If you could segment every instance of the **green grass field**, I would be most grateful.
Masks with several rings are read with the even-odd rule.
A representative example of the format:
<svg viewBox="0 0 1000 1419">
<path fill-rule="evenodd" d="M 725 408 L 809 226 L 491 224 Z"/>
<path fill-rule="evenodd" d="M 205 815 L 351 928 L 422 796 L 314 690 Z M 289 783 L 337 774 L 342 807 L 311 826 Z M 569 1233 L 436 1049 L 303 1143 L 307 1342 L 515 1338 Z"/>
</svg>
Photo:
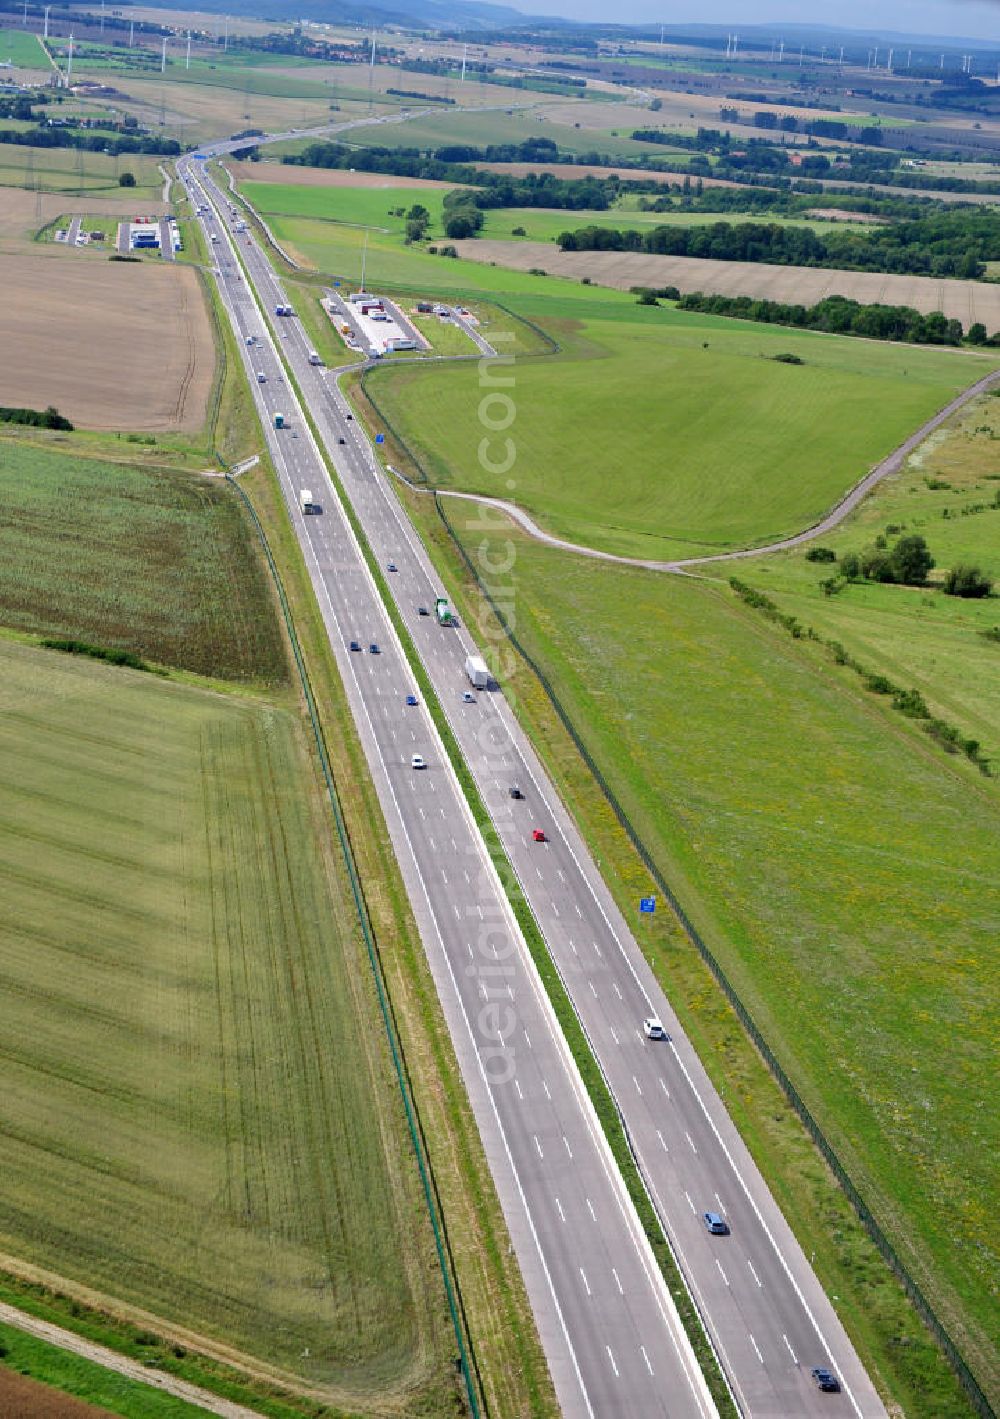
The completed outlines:
<svg viewBox="0 0 1000 1419">
<path fill-rule="evenodd" d="M 370 228 L 384 238 L 392 235 L 401 248 L 405 234 L 406 218 L 397 214 L 401 207 L 405 213 L 415 202 L 424 206 L 430 215 L 429 238 L 444 241 L 442 203 L 447 189 L 380 188 L 332 186 L 328 188 L 244 181 L 240 188 L 256 210 L 268 216 L 315 219 Z M 685 226 L 709 224 L 719 220 L 719 214 L 696 212 L 647 213 L 615 208 L 604 211 L 574 211 L 538 208 L 511 208 L 486 211 L 483 237 L 517 240 L 512 231 L 520 226 L 529 240 L 555 240 L 561 232 L 594 224 L 619 229 L 654 227 L 658 225 Z M 829 222 L 778 218 L 781 225 L 806 226 L 818 231 L 831 230 L 837 225 Z"/>
<path fill-rule="evenodd" d="M 299 722 L 293 713 L 8 642 L 0 644 L 3 709 L 0 772 L 7 788 L 0 824 L 0 879 L 7 904 L 2 948 L 6 998 L 2 1104 L 5 1165 L 0 1211 L 2 1249 L 215 1337 L 323 1387 L 351 1410 L 400 1403 L 408 1414 L 442 1415 L 453 1408 L 454 1390 L 439 1359 L 447 1322 L 421 1216 L 418 1187 L 367 966 L 353 927 L 348 892 L 322 842 L 320 810 Z"/>
<path fill-rule="evenodd" d="M 32 32 L 5 29 L 0 32 L 0 63 L 12 63 L 16 68 L 29 69 L 48 69 L 50 66 L 38 37 Z"/>
<path fill-rule="evenodd" d="M 546 104 L 523 92 L 510 89 L 510 112 L 465 112 L 455 110 L 397 125 L 358 129 L 349 135 L 351 143 L 391 147 L 435 147 L 456 143 L 484 146 L 493 143 L 517 143 L 529 138 L 549 138 L 566 152 L 579 154 L 597 152 L 617 158 L 640 155 L 652 157 L 663 154 L 661 145 L 615 136 L 609 132 L 590 130 L 551 120 L 545 116 Z M 406 75 L 407 82 L 398 86 L 420 89 L 420 75 Z"/>
<path fill-rule="evenodd" d="M 160 196 L 163 184 L 156 158 L 140 154 L 123 154 L 117 157 L 79 150 L 29 147 L 16 144 L 0 143 L 0 186 L 29 187 L 36 182 L 42 191 L 76 193 L 130 198 L 135 201 Z M 137 186 L 127 192 L 119 187 L 118 175 L 127 170 L 135 174 Z"/>
<path fill-rule="evenodd" d="M 471 368 L 375 370 L 366 379 L 373 396 L 437 485 L 515 498 L 549 531 L 578 542 L 619 553 L 660 558 L 748 545 L 790 533 L 814 521 L 876 462 L 985 368 L 983 362 L 962 355 L 797 332 L 662 309 L 644 310 L 630 300 L 584 304 L 571 298 L 549 305 L 551 318 L 573 309 L 581 319 L 549 322 L 563 345 L 562 356 L 522 365 L 515 374 L 517 464 L 512 472 L 492 476 L 478 461 L 480 389 Z M 420 415 L 430 399 L 439 413 L 431 427 Z M 803 366 L 778 363 L 774 354 L 798 353 Z M 522 296 L 515 309 L 529 313 L 537 307 Z"/>
<path fill-rule="evenodd" d="M 514 532 L 513 600 L 519 637 L 543 668 L 651 851 L 914 1272 L 987 1381 L 997 1320 L 991 1292 L 998 1258 L 989 1220 L 995 1196 L 998 1102 L 993 1061 L 995 1021 L 990 983 L 1000 968 L 1000 893 L 996 871 L 1000 800 L 969 766 L 952 762 L 830 660 L 739 605 L 725 586 L 606 566 L 545 549 Z M 448 511 L 474 558 L 484 535 L 473 514 L 454 504 Z M 947 1406 L 917 1389 L 913 1413 L 965 1413 Z M 509 555 L 506 531 L 488 542 L 486 556 Z M 658 959 L 668 994 L 673 990 L 670 951 Z M 649 886 L 640 870 L 627 885 L 636 896 Z M 523 682 L 512 683 L 515 698 L 532 697 Z"/>
<path fill-rule="evenodd" d="M 222 679 L 284 681 L 287 671 L 266 580 L 234 496 L 224 484 L 177 471 L 157 472 L 7 442 L 0 444 L 0 622 L 21 631 L 77 637 L 105 646 L 129 649 L 149 659 Z"/>
</svg>

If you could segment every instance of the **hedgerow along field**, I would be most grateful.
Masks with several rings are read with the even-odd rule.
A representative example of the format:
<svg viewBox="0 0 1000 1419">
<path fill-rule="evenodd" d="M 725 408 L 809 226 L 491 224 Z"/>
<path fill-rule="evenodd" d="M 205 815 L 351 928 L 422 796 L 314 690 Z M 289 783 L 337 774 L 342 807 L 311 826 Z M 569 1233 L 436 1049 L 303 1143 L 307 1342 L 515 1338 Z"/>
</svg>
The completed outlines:
<svg viewBox="0 0 1000 1419">
<path fill-rule="evenodd" d="M 71 636 L 110 648 L 130 650 L 151 661 L 226 680 L 281 684 L 289 675 L 265 572 L 238 501 L 224 482 L 174 470 L 162 472 L 76 456 L 11 441 L 0 441 L 0 623 L 38 635 Z"/>
<path fill-rule="evenodd" d="M 524 362 L 515 371 L 513 437 L 517 452 L 514 468 L 492 475 L 475 455 L 482 435 L 478 373 L 474 366 L 379 368 L 365 376 L 371 397 L 418 458 L 433 485 L 514 499 L 548 531 L 584 545 L 626 555 L 659 558 L 723 551 L 776 539 L 812 524 L 876 463 L 959 391 L 988 371 L 990 363 L 974 356 L 827 336 L 638 306 L 630 299 L 568 298 L 545 303 L 520 297 L 513 309 L 534 316 L 559 339 L 563 351 L 556 357 Z M 800 365 L 779 362 L 780 354 L 796 355 Z"/>
<path fill-rule="evenodd" d="M 994 1014 L 989 985 L 1000 967 L 1000 893 L 995 868 L 1000 812 L 996 788 L 963 762 L 954 762 L 829 658 L 741 605 L 725 585 L 607 565 L 545 548 L 511 527 L 488 540 L 486 555 L 498 561 L 513 545 L 517 634 L 544 672 L 657 863 L 730 978 L 895 1245 L 987 1386 L 994 1377 L 996 1248 L 989 1223 L 995 1198 L 998 1100 L 993 1062 Z M 802 1244 L 848 1268 L 855 1286 L 853 1325 L 881 1325 L 883 1346 L 916 1413 L 962 1415 L 948 1384 L 938 1391 L 906 1329 L 927 1340 L 913 1315 L 903 1330 L 879 1317 L 879 1259 L 857 1257 L 848 1234 L 821 1208 Z M 668 932 L 643 940 L 674 1000 L 693 949 Z M 558 763 L 564 788 L 594 833 L 607 832 L 607 814 L 579 783 L 583 768 L 573 751 Z M 448 513 L 471 558 L 482 555 L 484 533 L 473 509 L 448 503 Z M 783 1175 L 796 1146 L 770 1158 L 772 1183 L 796 1227 L 796 1184 Z M 703 979 L 679 1005 L 705 1014 L 727 1036 L 724 1014 Z M 532 687 L 513 681 L 511 690 L 544 743 Z M 650 889 L 647 873 L 631 862 L 623 908 Z M 719 1079 L 739 1109 L 749 1100 L 740 1073 Z"/>
<path fill-rule="evenodd" d="M 10 642 L 0 642 L 0 776 L 7 786 L 0 821 L 0 881 L 7 906 L 2 944 L 6 1003 L 1 1124 L 5 1161 L 0 1201 L 0 1249 L 228 1345 L 313 1386 L 350 1413 L 443 1416 L 457 1407 L 441 1287 L 392 1070 L 345 881 L 332 855 L 298 717 L 290 711 Z"/>
</svg>

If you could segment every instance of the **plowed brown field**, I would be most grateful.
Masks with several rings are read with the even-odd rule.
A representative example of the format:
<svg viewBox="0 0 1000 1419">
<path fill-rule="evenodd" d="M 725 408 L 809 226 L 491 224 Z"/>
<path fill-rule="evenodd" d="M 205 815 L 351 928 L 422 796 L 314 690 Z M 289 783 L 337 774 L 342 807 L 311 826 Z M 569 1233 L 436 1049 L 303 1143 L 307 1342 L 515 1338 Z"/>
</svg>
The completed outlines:
<svg viewBox="0 0 1000 1419">
<path fill-rule="evenodd" d="M 38 246 L 32 250 L 0 255 L 0 405 L 42 408 L 52 404 L 75 423 L 87 428 L 156 432 L 197 430 L 203 425 L 215 367 L 214 339 L 205 302 L 194 269 L 177 265 L 111 263 L 92 254 Z"/>
<path fill-rule="evenodd" d="M 72 1397 L 60 1393 L 32 1379 L 0 1366 L 0 1413 L 7 1419 L 113 1419 L 109 1412 Z"/>
<path fill-rule="evenodd" d="M 833 293 L 862 302 L 910 306 L 926 314 L 938 311 L 961 322 L 965 328 L 980 320 L 990 332 L 1000 330 L 1000 284 L 899 275 L 606 251 L 562 252 L 555 243 L 475 239 L 456 243 L 462 258 L 494 263 L 520 270 L 540 269 L 549 274 L 581 279 L 587 277 L 596 284 L 627 290 L 635 286 L 677 286 L 682 293 L 700 291 L 713 294 L 735 295 L 812 305 Z"/>
</svg>

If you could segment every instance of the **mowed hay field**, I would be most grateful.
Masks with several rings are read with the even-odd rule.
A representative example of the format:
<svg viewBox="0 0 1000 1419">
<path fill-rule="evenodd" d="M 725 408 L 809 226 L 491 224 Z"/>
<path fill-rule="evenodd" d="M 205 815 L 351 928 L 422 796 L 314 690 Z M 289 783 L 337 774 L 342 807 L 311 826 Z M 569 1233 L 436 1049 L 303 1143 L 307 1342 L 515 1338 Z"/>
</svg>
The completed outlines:
<svg viewBox="0 0 1000 1419">
<path fill-rule="evenodd" d="M 514 307 L 556 334 L 563 349 L 558 356 L 521 362 L 512 373 L 513 383 L 488 410 L 488 419 L 505 424 L 489 445 L 495 473 L 476 456 L 484 431 L 479 412 L 483 395 L 475 366 L 377 368 L 366 376 L 365 387 L 437 486 L 511 498 L 557 536 L 614 553 L 659 558 L 725 550 L 777 538 L 812 524 L 876 463 L 954 395 L 988 370 L 992 362 L 969 355 L 813 334 L 666 309 L 650 309 L 593 288 L 578 288 L 579 295 L 560 300 L 518 297 Z M 781 353 L 795 353 L 805 362 L 797 367 L 774 360 Z M 505 439 L 513 439 L 515 462 L 504 468 Z"/>
<path fill-rule="evenodd" d="M 94 254 L 52 248 L 24 254 L 0 253 L 0 288 L 5 292 L 0 315 L 0 404 L 41 408 L 52 404 L 77 425 L 96 430 L 195 431 L 204 425 L 215 372 L 215 346 L 209 315 L 196 272 L 176 263 L 113 263 Z"/>
<path fill-rule="evenodd" d="M 726 586 L 618 567 L 543 548 L 512 528 L 484 534 L 482 520 L 462 534 L 468 554 L 481 565 L 512 565 L 518 637 L 539 664 L 636 828 L 925 1292 L 977 1370 L 980 1381 L 995 1394 L 997 1241 L 993 1227 L 1000 1111 L 995 1064 L 995 982 L 1000 971 L 1000 801 L 995 784 L 948 756 L 832 659 L 741 605 Z M 836 1224 L 819 1215 L 802 1239 L 808 1253 L 840 1253 L 864 1296 L 865 1273 Z M 669 997 L 691 951 L 669 927 L 669 914 L 650 925 L 663 931 L 655 958 Z M 583 767 L 573 750 L 564 762 L 564 791 L 584 813 Z M 966 1414 L 917 1390 L 909 1414 Z M 649 890 L 649 879 L 638 865 L 620 889 L 623 906 Z M 527 681 L 510 686 L 531 721 L 539 699 Z M 721 1017 L 698 977 L 695 1004 L 716 1022 Z M 724 1074 L 725 1096 L 742 1109 L 742 1081 Z M 593 807 L 592 830 L 607 833 L 607 810 Z M 794 1204 L 779 1162 L 777 1183 L 786 1208 Z M 460 533 L 463 521 L 450 503 L 447 512 Z"/>
<path fill-rule="evenodd" d="M 0 439 L 0 622 L 21 631 L 82 639 L 104 646 L 129 650 L 153 661 L 224 679 L 280 684 L 287 680 L 287 669 L 266 575 L 235 495 L 223 482 L 177 471 L 159 472 Z"/>
<path fill-rule="evenodd" d="M 627 291 L 635 286 L 662 287 L 675 284 L 683 295 L 697 290 L 712 294 L 741 295 L 811 305 L 834 293 L 868 304 L 875 303 L 910 306 L 926 314 L 939 310 L 967 326 L 980 320 L 990 332 L 1000 330 L 1000 284 L 867 272 L 858 272 L 621 252 L 562 252 L 554 242 L 511 242 L 481 238 L 454 243 L 462 257 L 469 260 L 500 263 L 522 271 L 540 269 L 549 274 L 580 280 L 586 277 L 599 284 Z M 575 225 L 569 212 L 563 229 Z"/>
<path fill-rule="evenodd" d="M 348 890 L 328 849 L 320 798 L 296 714 L 23 645 L 0 642 L 0 888 L 6 905 L 0 943 L 5 998 L 0 1115 L 5 1174 L 0 1196 L 0 1250 L 143 1308 L 306 1382 L 350 1413 L 442 1416 L 457 1409 L 453 1381 L 444 1362 L 447 1321 L 413 1165 L 366 957 L 354 928 Z"/>
</svg>

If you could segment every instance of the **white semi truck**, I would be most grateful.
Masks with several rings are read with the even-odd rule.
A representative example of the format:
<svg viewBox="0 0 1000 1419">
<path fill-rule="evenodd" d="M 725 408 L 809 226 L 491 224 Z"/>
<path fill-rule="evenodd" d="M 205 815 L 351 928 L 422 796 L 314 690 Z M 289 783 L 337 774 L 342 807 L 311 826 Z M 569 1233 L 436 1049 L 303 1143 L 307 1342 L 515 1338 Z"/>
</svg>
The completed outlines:
<svg viewBox="0 0 1000 1419">
<path fill-rule="evenodd" d="M 490 673 L 487 665 L 481 657 L 471 655 L 466 658 L 464 667 L 467 677 L 474 688 L 484 690 L 488 688 L 490 680 Z"/>
<path fill-rule="evenodd" d="M 313 496 L 310 490 L 302 488 L 299 494 L 300 505 L 304 514 L 310 513 L 313 508 Z"/>
</svg>

